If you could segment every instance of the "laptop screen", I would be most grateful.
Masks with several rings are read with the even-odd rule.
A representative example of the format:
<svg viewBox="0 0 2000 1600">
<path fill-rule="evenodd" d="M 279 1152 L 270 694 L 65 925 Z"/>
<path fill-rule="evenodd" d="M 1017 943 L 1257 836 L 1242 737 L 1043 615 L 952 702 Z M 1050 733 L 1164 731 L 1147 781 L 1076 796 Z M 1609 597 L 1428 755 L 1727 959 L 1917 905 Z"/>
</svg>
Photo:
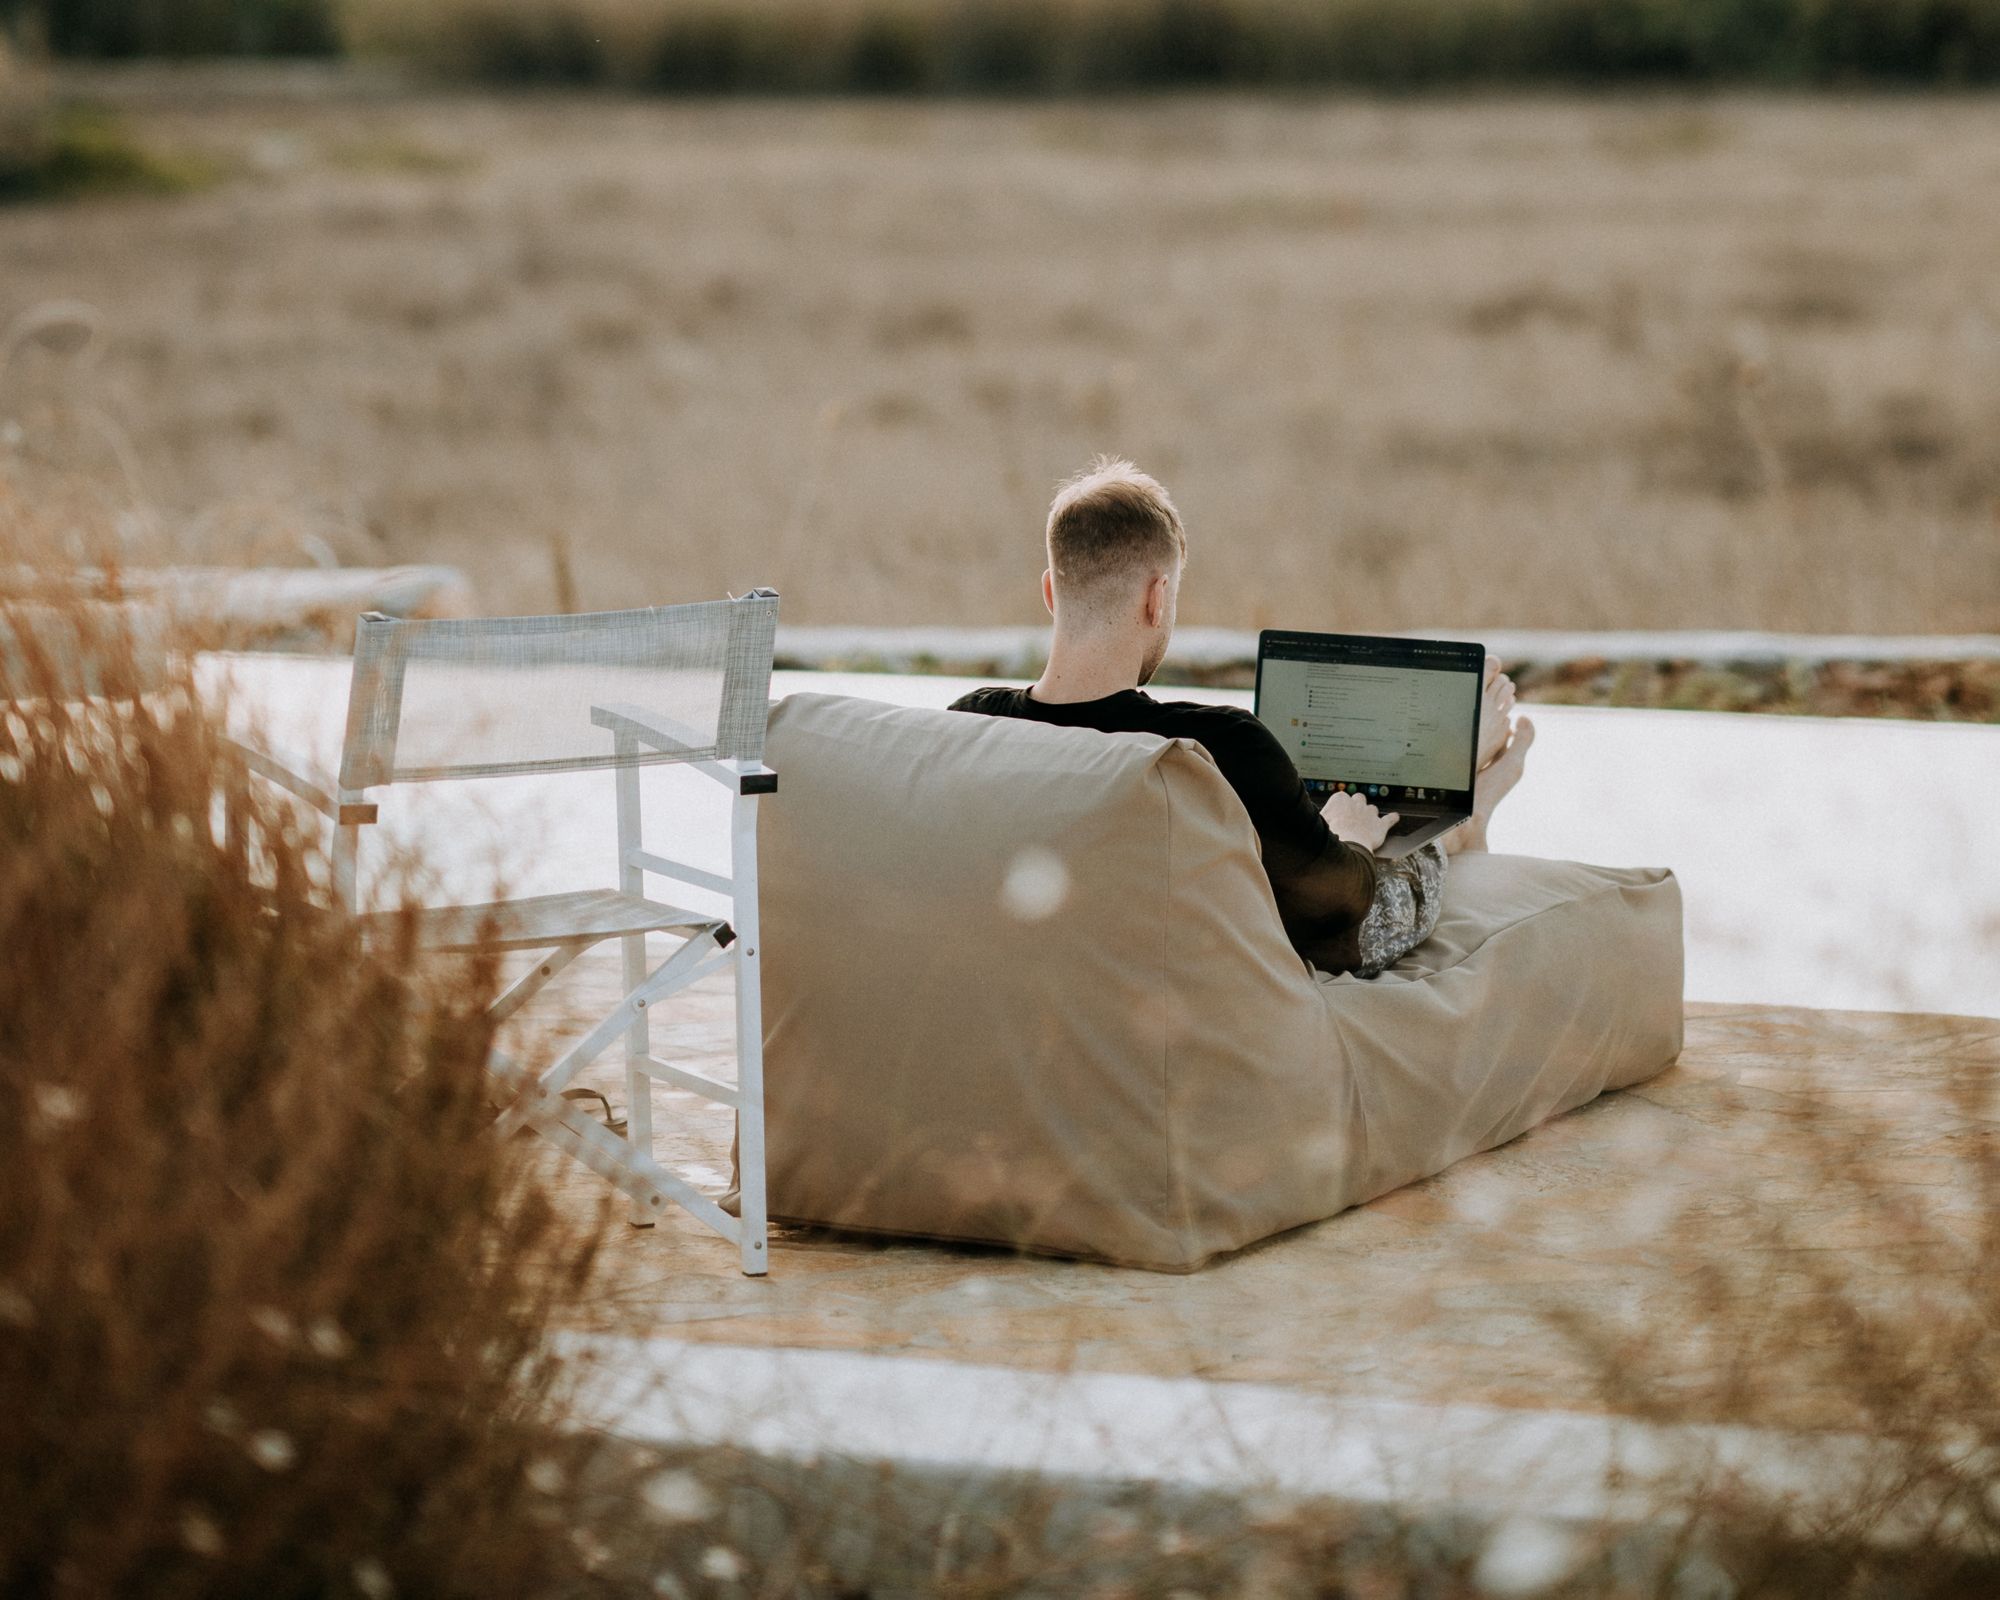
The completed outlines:
<svg viewBox="0 0 2000 1600">
<path fill-rule="evenodd" d="M 1266 630 L 1260 637 L 1255 712 L 1285 747 L 1315 796 L 1346 788 L 1389 810 L 1408 803 L 1470 809 L 1485 653 L 1480 644 Z"/>
</svg>

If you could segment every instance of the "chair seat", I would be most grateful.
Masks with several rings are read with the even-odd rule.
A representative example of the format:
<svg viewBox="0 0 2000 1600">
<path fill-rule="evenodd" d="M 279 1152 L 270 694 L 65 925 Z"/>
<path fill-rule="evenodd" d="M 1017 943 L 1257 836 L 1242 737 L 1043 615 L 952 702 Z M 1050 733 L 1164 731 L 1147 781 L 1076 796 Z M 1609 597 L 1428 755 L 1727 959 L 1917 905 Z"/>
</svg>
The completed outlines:
<svg viewBox="0 0 2000 1600">
<path fill-rule="evenodd" d="M 706 930 L 720 930 L 719 944 L 732 942 L 727 923 L 721 919 L 606 888 L 571 892 L 476 905 L 424 908 L 417 913 L 417 937 L 420 948 L 442 951 L 543 948 L 567 942 L 590 941 L 655 931 L 684 930 L 693 935 Z M 383 911 L 362 919 L 386 929 L 403 914 Z"/>
</svg>

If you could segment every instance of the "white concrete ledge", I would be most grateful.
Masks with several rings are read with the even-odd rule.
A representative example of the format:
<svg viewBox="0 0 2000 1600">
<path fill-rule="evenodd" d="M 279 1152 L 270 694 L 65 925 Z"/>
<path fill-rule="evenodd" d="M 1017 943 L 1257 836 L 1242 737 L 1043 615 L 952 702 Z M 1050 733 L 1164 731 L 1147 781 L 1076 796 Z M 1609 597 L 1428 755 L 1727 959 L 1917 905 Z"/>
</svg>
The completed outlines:
<svg viewBox="0 0 2000 1600">
<path fill-rule="evenodd" d="M 23 567 L 0 568 L 0 596 L 24 596 L 47 602 L 64 600 L 149 606 L 179 625 L 250 631 L 304 627 L 316 622 L 350 624 L 356 615 L 374 609 L 398 616 L 468 616 L 474 609 L 471 588 L 461 571 L 445 565 L 413 565 L 384 568 L 334 568 L 130 567 L 111 572 L 91 567 L 52 572 Z"/>
<path fill-rule="evenodd" d="M 1796 1434 L 1738 1426 L 1659 1424 L 1599 1414 L 1332 1396 L 1271 1384 L 1084 1372 L 1058 1373 L 843 1351 L 735 1346 L 609 1335 L 562 1335 L 556 1348 L 584 1372 L 575 1422 L 648 1447 L 727 1447 L 803 1463 L 833 1457 L 929 1471 L 1045 1474 L 1056 1480 L 1146 1485 L 1388 1508 L 1416 1517 L 1448 1511 L 1500 1527 L 1526 1519 L 1583 1533 L 1670 1523 L 1725 1488 L 1766 1509 L 1795 1538 L 1863 1516 L 1862 1538 L 1889 1547 L 1917 1538 L 1967 1539 L 1972 1527 L 1953 1518 L 1930 1485 L 1909 1481 L 1908 1462 L 1892 1443 L 1855 1434 Z"/>
<path fill-rule="evenodd" d="M 1440 627 L 1415 631 L 1411 636 L 1475 640 L 1510 663 L 1582 660 L 1688 661 L 1709 664 L 2000 660 L 2000 635 L 1825 635 L 1719 631 L 1638 631 L 1588 632 Z M 987 662 L 1019 672 L 1038 667 L 1046 656 L 1047 627 L 779 627 L 777 653 L 785 664 L 808 668 L 866 663 L 897 672 Z M 1197 627 L 1177 630 L 1167 662 L 1197 669 L 1253 664 L 1257 647 L 1256 631 Z"/>
</svg>

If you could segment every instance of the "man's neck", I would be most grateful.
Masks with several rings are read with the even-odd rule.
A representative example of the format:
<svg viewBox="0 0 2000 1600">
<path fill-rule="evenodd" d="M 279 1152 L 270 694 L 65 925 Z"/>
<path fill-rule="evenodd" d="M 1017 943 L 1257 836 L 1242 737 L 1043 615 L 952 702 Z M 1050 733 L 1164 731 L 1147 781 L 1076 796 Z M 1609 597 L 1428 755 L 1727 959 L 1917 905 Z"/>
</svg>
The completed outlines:
<svg viewBox="0 0 2000 1600">
<path fill-rule="evenodd" d="M 1045 703 L 1078 703 L 1096 700 L 1140 687 L 1136 650 L 1093 641 L 1083 646 L 1069 645 L 1059 638 L 1052 643 L 1048 665 L 1037 682 L 1029 690 L 1030 698 Z"/>
</svg>

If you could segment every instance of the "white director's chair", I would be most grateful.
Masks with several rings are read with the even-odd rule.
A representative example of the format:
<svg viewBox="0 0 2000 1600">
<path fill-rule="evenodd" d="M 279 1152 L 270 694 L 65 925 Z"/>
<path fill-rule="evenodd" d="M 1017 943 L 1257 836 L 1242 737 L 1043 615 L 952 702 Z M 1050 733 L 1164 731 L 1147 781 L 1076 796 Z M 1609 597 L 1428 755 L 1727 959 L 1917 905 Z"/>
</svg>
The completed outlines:
<svg viewBox="0 0 2000 1600">
<path fill-rule="evenodd" d="M 618 887 L 419 911 L 418 942 L 429 951 L 542 951 L 542 957 L 493 1004 L 495 1020 L 508 1019 L 584 952 L 610 938 L 622 942 L 624 998 L 552 1062 L 533 1068 L 495 1053 L 488 1065 L 507 1093 L 499 1131 L 530 1127 L 631 1197 L 633 1223 L 648 1226 L 673 1202 L 737 1244 L 745 1274 L 768 1270 L 756 826 L 758 797 L 776 791 L 777 777 L 762 761 L 779 596 L 761 588 L 740 599 L 590 615 L 408 622 L 368 613 L 358 623 L 343 751 L 336 779 L 247 739 L 238 741 L 254 770 L 301 798 L 334 823 L 332 866 L 336 895 L 355 910 L 360 831 L 378 819 L 371 791 L 394 784 L 611 769 L 615 783 Z M 646 848 L 641 822 L 640 768 L 684 763 L 718 781 L 732 797 L 731 870 L 726 878 Z M 651 1088 L 655 1079 L 734 1109 L 738 1118 L 739 1217 L 654 1159 Z M 734 1086 L 656 1058 L 651 1045 L 652 1008 L 723 967 L 734 970 L 737 1080 Z M 629 1105 L 623 1138 L 564 1092 L 571 1082 L 622 1037 Z M 646 896 L 648 874 L 697 887 L 727 900 L 726 919 Z M 676 948 L 649 970 L 648 933 L 674 935 Z"/>
</svg>

